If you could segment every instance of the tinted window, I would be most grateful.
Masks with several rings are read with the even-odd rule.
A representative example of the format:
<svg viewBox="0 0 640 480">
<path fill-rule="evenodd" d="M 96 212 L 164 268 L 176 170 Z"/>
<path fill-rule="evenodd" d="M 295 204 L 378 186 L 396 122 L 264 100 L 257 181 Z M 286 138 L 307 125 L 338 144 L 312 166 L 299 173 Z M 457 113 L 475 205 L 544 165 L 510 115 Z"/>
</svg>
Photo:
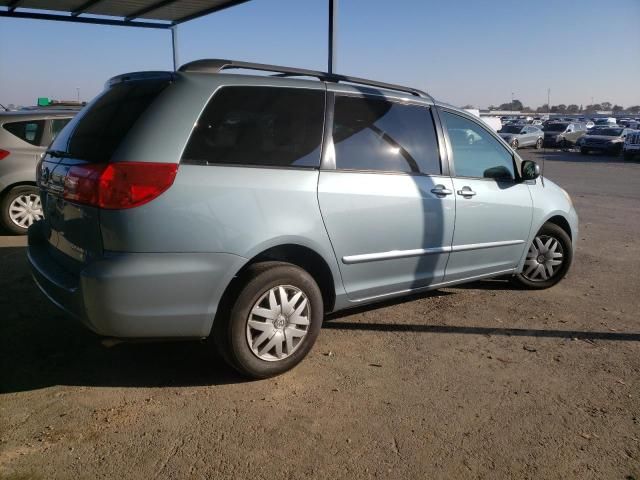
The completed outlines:
<svg viewBox="0 0 640 480">
<path fill-rule="evenodd" d="M 257 87 L 225 87 L 210 101 L 197 123 L 183 155 L 183 161 L 187 163 L 205 164 L 209 163 L 239 165 L 319 167 L 324 117 L 324 91 L 287 88 Z"/>
<path fill-rule="evenodd" d="M 425 107 L 400 104 L 377 99 L 337 96 L 335 104 L 333 135 L 336 158 L 336 168 L 343 169 L 414 172 L 422 172 L 428 174 L 439 174 L 441 170 L 435 129 L 430 111 Z"/>
<path fill-rule="evenodd" d="M 4 124 L 4 129 L 23 140 L 33 145 L 39 146 L 41 141 L 45 122 L 44 120 L 39 120 L 35 121 L 12 122 Z"/>
<path fill-rule="evenodd" d="M 456 176 L 463 177 L 493 178 L 498 179 L 515 179 L 512 156 L 490 133 L 479 125 L 459 115 L 443 112 L 443 118 L 446 124 L 453 153 Z"/>
<path fill-rule="evenodd" d="M 125 82 L 113 86 L 104 92 L 74 118 L 70 127 L 61 132 L 52 144 L 51 149 L 68 152 L 71 157 L 97 162 L 107 162 L 126 135 L 138 119 L 170 81 L 166 79 Z"/>
<path fill-rule="evenodd" d="M 60 119 L 55 119 L 51 120 L 51 140 L 54 140 L 63 128 L 70 122 L 71 118 L 58 118 Z"/>
</svg>

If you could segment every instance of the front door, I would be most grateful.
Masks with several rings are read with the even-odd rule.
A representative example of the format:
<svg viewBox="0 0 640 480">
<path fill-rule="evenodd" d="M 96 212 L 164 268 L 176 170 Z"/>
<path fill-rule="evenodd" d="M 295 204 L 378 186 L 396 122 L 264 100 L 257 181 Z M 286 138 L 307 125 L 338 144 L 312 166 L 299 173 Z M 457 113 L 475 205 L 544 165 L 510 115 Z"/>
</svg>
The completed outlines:
<svg viewBox="0 0 640 480">
<path fill-rule="evenodd" d="M 332 139 L 327 149 L 328 160 L 320 174 L 318 192 L 321 212 L 339 264 L 345 288 L 350 298 L 354 301 L 408 291 L 442 281 L 452 240 L 455 210 L 452 179 L 442 174 L 436 133 L 430 109 L 424 106 L 398 103 L 375 97 L 336 95 Z"/>
<path fill-rule="evenodd" d="M 528 185 L 518 181 L 512 154 L 487 130 L 477 122 L 448 110 L 442 110 L 441 116 L 448 132 L 452 164 L 452 172 L 456 203 L 455 231 L 449 260 L 444 281 L 451 281 L 511 271 L 516 267 L 524 252 L 532 221 L 532 201 Z M 472 144 L 458 140 L 469 130 L 479 139 Z"/>
</svg>

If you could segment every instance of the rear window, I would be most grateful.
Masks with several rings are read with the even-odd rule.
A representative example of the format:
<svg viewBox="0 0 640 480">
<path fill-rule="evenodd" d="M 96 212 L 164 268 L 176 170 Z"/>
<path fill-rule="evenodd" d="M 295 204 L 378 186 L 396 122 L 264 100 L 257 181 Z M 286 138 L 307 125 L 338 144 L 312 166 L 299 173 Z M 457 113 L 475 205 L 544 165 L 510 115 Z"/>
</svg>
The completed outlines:
<svg viewBox="0 0 640 480">
<path fill-rule="evenodd" d="M 325 91 L 290 88 L 258 87 L 223 87 L 210 101 L 195 126 L 182 158 L 182 162 L 201 165 L 214 164 L 319 168 L 324 116 Z"/>
<path fill-rule="evenodd" d="M 26 121 L 6 123 L 3 126 L 4 129 L 19 138 L 33 145 L 40 146 L 44 129 L 45 121 L 43 120 L 34 120 L 32 121 Z"/>
<path fill-rule="evenodd" d="M 52 144 L 50 149 L 66 152 L 72 157 L 93 162 L 108 162 L 118 146 L 138 119 L 170 82 L 169 79 L 126 82 L 117 84 L 105 91 L 76 116 L 68 128 L 63 129 Z"/>
</svg>

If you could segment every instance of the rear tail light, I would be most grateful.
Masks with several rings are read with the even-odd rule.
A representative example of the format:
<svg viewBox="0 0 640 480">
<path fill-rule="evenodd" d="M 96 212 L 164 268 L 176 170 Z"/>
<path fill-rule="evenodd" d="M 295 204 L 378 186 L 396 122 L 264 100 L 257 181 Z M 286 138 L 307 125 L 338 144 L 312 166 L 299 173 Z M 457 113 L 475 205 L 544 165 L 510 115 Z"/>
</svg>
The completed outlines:
<svg viewBox="0 0 640 480">
<path fill-rule="evenodd" d="M 106 209 L 123 209 L 136 207 L 144 204 L 152 200 L 168 189 L 173 184 L 179 165 L 171 163 L 129 162 L 119 162 L 117 163 L 80 165 L 71 167 L 66 176 L 63 197 L 70 201 Z"/>
<path fill-rule="evenodd" d="M 10 155 L 10 152 L 6 150 L 2 149 L 0 149 L 0 160 L 4 159 L 5 158 L 9 155 Z"/>
</svg>

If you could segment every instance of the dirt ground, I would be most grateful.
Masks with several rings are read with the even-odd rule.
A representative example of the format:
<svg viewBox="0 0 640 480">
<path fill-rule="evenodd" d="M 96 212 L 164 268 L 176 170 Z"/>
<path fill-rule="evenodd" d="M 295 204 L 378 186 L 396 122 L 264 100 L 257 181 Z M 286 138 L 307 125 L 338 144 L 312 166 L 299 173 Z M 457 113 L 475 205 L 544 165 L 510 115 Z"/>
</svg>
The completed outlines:
<svg viewBox="0 0 640 480">
<path fill-rule="evenodd" d="M 39 294 L 28 273 L 23 238 L 0 237 L 0 479 L 174 478 L 328 478 L 523 478 L 640 479 L 640 164 L 607 157 L 547 151 L 545 173 L 570 191 L 581 218 L 580 244 L 570 276 L 553 289 L 537 292 L 518 290 L 505 280 L 483 281 L 350 312 L 328 319 L 311 355 L 292 372 L 271 380 L 246 382 L 224 365 L 207 343 L 135 344 L 104 345 L 102 340 L 63 316 Z M 541 161 L 542 154 L 527 150 L 523 156 Z"/>
</svg>

